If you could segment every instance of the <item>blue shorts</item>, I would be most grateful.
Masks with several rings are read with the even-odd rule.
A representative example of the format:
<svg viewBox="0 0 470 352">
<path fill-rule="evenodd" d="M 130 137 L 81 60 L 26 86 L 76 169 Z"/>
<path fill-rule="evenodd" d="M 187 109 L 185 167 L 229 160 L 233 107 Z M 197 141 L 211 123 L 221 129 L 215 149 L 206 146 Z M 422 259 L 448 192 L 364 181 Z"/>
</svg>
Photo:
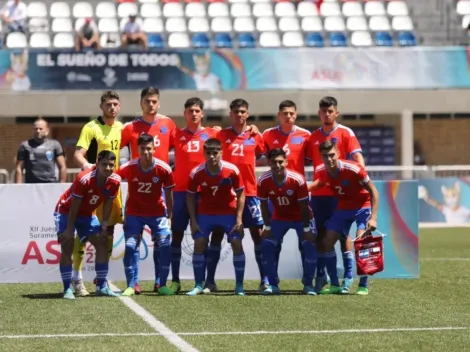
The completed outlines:
<svg viewBox="0 0 470 352">
<path fill-rule="evenodd" d="M 74 228 L 78 235 L 81 242 L 84 242 L 89 236 L 93 236 L 101 233 L 101 226 L 99 221 L 95 214 L 94 216 L 87 216 L 77 217 L 74 226 Z M 68 215 L 62 214 L 55 212 L 54 215 L 57 237 L 61 234 L 66 230 L 68 223 Z"/>
<path fill-rule="evenodd" d="M 186 198 L 187 192 L 173 192 L 173 208 L 172 229 L 174 230 L 181 231 L 185 232 L 189 224 L 190 219 L 189 214 L 187 208 Z"/>
<path fill-rule="evenodd" d="M 328 220 L 331 218 L 337 206 L 337 201 L 336 197 L 332 196 L 311 196 L 310 201 L 311 208 L 313 212 L 317 228 L 326 228 Z"/>
<path fill-rule="evenodd" d="M 283 239 L 286 233 L 291 229 L 295 230 L 297 234 L 300 242 L 303 238 L 303 221 L 293 221 L 275 220 L 271 220 L 271 240 L 277 244 L 283 243 Z M 311 230 L 313 234 L 316 234 L 315 222 L 312 218 L 309 225 Z"/>
<path fill-rule="evenodd" d="M 229 241 L 232 239 L 242 239 L 242 235 L 239 233 L 230 233 L 235 225 L 236 221 L 236 215 L 197 215 L 197 222 L 201 231 L 195 232 L 194 239 L 200 238 L 204 238 L 208 239 L 211 234 L 215 228 L 222 228 L 224 232 L 228 237 Z"/>
<path fill-rule="evenodd" d="M 365 230 L 371 215 L 371 208 L 364 208 L 357 210 L 336 210 L 333 215 L 328 222 L 327 229 L 334 231 L 346 237 L 349 235 L 349 232 L 353 223 L 356 222 L 357 228 L 359 230 Z"/>
<path fill-rule="evenodd" d="M 157 237 L 164 236 L 172 234 L 168 225 L 168 219 L 165 217 L 161 217 L 149 216 L 145 217 L 130 215 L 126 215 L 124 222 L 124 235 L 126 238 L 134 236 L 139 236 L 141 235 L 146 224 L 150 228 L 152 237 L 154 241 Z"/>
<path fill-rule="evenodd" d="M 246 228 L 249 228 L 263 225 L 263 221 L 260 206 L 260 202 L 258 198 L 253 196 L 246 196 L 245 200 L 245 204 L 242 217 L 243 226 Z"/>
</svg>

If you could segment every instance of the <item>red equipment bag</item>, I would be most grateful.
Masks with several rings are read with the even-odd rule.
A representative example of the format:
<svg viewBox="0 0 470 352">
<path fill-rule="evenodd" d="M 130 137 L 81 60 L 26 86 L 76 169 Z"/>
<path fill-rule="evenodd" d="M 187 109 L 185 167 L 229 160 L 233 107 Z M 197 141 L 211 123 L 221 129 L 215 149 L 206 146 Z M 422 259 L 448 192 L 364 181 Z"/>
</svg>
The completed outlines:
<svg viewBox="0 0 470 352">
<path fill-rule="evenodd" d="M 383 243 L 383 236 L 367 236 L 355 240 L 354 243 L 357 274 L 361 276 L 368 275 L 372 275 L 376 273 L 384 271 Z"/>
</svg>

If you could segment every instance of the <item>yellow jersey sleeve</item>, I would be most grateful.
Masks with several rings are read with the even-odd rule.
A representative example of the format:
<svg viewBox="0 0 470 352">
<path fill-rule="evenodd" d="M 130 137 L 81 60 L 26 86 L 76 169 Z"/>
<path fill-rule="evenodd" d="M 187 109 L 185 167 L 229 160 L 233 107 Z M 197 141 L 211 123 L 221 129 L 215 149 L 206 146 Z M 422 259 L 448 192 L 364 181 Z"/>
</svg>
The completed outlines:
<svg viewBox="0 0 470 352">
<path fill-rule="evenodd" d="M 91 127 L 90 123 L 86 123 L 88 124 L 84 125 L 81 131 L 80 136 L 76 145 L 76 147 L 82 148 L 86 150 L 88 150 L 89 149 L 92 142 L 95 138 L 95 132 L 93 128 Z"/>
</svg>

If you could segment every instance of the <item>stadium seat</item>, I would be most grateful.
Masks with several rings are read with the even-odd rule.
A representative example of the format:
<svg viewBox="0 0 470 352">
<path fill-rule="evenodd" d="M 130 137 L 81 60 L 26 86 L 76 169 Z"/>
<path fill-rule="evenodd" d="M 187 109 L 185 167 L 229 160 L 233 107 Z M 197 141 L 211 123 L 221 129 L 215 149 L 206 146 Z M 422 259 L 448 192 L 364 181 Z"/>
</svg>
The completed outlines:
<svg viewBox="0 0 470 352">
<path fill-rule="evenodd" d="M 388 18 L 389 17 L 383 16 L 372 16 L 369 20 L 369 29 L 373 31 L 389 31 L 391 28 Z"/>
<path fill-rule="evenodd" d="M 298 21 L 297 17 L 283 17 L 279 19 L 279 30 L 283 32 L 299 31 L 300 29 L 299 21 Z"/>
<path fill-rule="evenodd" d="M 285 47 L 303 47 L 304 45 L 304 40 L 301 32 L 295 31 L 289 31 L 282 34 L 282 45 Z"/>
<path fill-rule="evenodd" d="M 229 34 L 227 33 L 216 33 L 214 36 L 214 42 L 216 47 L 219 48 L 231 48 L 233 47 L 232 42 L 232 40 Z"/>
<path fill-rule="evenodd" d="M 31 33 L 40 32 L 48 32 L 49 30 L 49 21 L 47 18 L 43 17 L 32 17 L 34 18 L 30 18 L 28 24 L 28 28 Z"/>
<path fill-rule="evenodd" d="M 206 17 L 194 17 L 189 19 L 188 24 L 188 28 L 189 32 L 196 33 L 203 32 L 207 32 L 210 30 L 208 20 Z"/>
<path fill-rule="evenodd" d="M 272 5 L 269 3 L 255 3 L 253 7 L 253 16 L 258 17 L 274 16 Z"/>
<path fill-rule="evenodd" d="M 30 37 L 29 46 L 32 48 L 48 48 L 51 46 L 51 42 L 50 37 L 48 33 L 32 33 Z"/>
<path fill-rule="evenodd" d="M 51 4 L 49 11 L 49 15 L 53 18 L 69 18 L 71 14 L 69 4 L 65 2 L 55 2 Z"/>
<path fill-rule="evenodd" d="M 100 33 L 111 32 L 118 32 L 119 30 L 119 26 L 116 18 L 101 18 L 98 23 L 98 29 Z"/>
<path fill-rule="evenodd" d="M 239 34 L 237 39 L 239 47 L 242 48 L 254 48 L 256 47 L 256 43 L 254 38 L 252 34 L 250 33 L 242 33 L 240 34 Z"/>
<path fill-rule="evenodd" d="M 360 31 L 367 30 L 368 28 L 367 22 L 365 18 L 365 17 L 358 16 L 354 16 L 352 17 L 348 17 L 346 21 L 346 26 L 349 31 Z"/>
<path fill-rule="evenodd" d="M 228 0 L 228 2 L 232 4 L 235 3 L 247 3 L 250 1 L 246 0 Z"/>
<path fill-rule="evenodd" d="M 167 32 L 186 32 L 187 29 L 185 20 L 182 18 L 168 18 L 165 24 L 165 28 Z M 180 37 L 176 37 L 174 38 L 178 38 Z"/>
<path fill-rule="evenodd" d="M 317 15 L 319 15 L 317 6 L 312 2 L 308 1 L 303 1 L 298 4 L 297 9 L 297 13 L 299 17 L 319 16 Z"/>
<path fill-rule="evenodd" d="M 346 37 L 343 33 L 338 32 L 334 32 L 330 34 L 330 45 L 334 47 L 347 47 L 348 45 Z"/>
<path fill-rule="evenodd" d="M 379 16 L 386 15 L 386 11 L 384 6 L 382 2 L 380 1 L 370 1 L 365 3 L 364 7 L 364 11 L 367 16 Z"/>
<path fill-rule="evenodd" d="M 239 33 L 244 32 L 251 32 L 255 31 L 255 27 L 254 23 L 253 18 L 249 17 L 239 17 L 234 19 L 234 25 L 233 23 L 234 31 Z"/>
<path fill-rule="evenodd" d="M 6 40 L 6 47 L 11 48 L 25 48 L 27 45 L 27 39 L 25 34 L 20 32 L 15 32 L 8 34 Z"/>
<path fill-rule="evenodd" d="M 155 3 L 145 3 L 141 5 L 140 9 L 140 13 L 141 17 L 146 18 L 153 18 L 160 17 L 162 14 L 161 9 L 159 5 Z"/>
<path fill-rule="evenodd" d="M 163 39 L 160 34 L 156 33 L 150 33 L 147 35 L 148 43 L 149 47 L 154 48 L 164 48 L 164 43 Z"/>
<path fill-rule="evenodd" d="M 56 48 L 70 48 L 74 47 L 74 39 L 72 34 L 70 33 L 56 33 L 53 38 L 53 46 Z"/>
<path fill-rule="evenodd" d="M 339 4 L 335 2 L 323 2 L 320 7 L 320 11 L 321 15 L 325 17 L 330 16 L 340 16 L 341 14 L 341 10 Z"/>
<path fill-rule="evenodd" d="M 232 25 L 231 21 L 229 17 L 217 17 L 212 19 L 211 24 L 211 31 L 215 33 L 220 32 L 231 32 L 232 30 Z"/>
<path fill-rule="evenodd" d="M 301 27 L 304 32 L 318 32 L 323 30 L 323 25 L 321 19 L 318 17 L 304 17 L 301 22 Z"/>
<path fill-rule="evenodd" d="M 373 44 L 372 38 L 369 31 L 356 31 L 351 34 L 351 45 L 356 47 L 361 46 L 372 46 Z"/>
<path fill-rule="evenodd" d="M 342 14 L 347 17 L 354 16 L 363 16 L 364 14 L 363 8 L 361 3 L 354 1 L 348 1 L 343 4 L 342 9 Z"/>
<path fill-rule="evenodd" d="M 210 41 L 208 37 L 205 33 L 197 33 L 193 35 L 192 39 L 192 43 L 193 47 L 198 48 L 209 48 L 210 46 Z"/>
<path fill-rule="evenodd" d="M 206 11 L 203 3 L 197 3 L 193 2 L 195 3 L 188 3 L 185 7 L 185 13 L 186 17 L 190 18 L 193 17 L 205 17 L 206 15 Z"/>
<path fill-rule="evenodd" d="M 343 18 L 338 16 L 334 16 L 330 17 L 326 17 L 324 21 L 324 27 L 326 31 L 342 31 L 346 30 L 346 27 Z"/>
<path fill-rule="evenodd" d="M 260 32 L 265 32 L 276 31 L 277 29 L 277 25 L 275 19 L 272 17 L 261 17 L 256 19 L 256 30 Z"/>
<path fill-rule="evenodd" d="M 96 5 L 95 13 L 96 17 L 101 18 L 115 18 L 117 14 L 115 4 L 112 2 L 101 2 Z"/>
<path fill-rule="evenodd" d="M 275 4 L 274 12 L 275 16 L 280 17 L 292 17 L 296 16 L 296 10 L 294 4 L 290 2 L 279 2 Z"/>
<path fill-rule="evenodd" d="M 407 5 L 405 1 L 399 0 L 393 0 L 395 1 L 390 1 L 387 5 L 387 11 L 388 15 L 393 16 L 406 16 L 409 14 Z"/>
<path fill-rule="evenodd" d="M 71 22 L 70 18 L 54 18 L 52 21 L 52 32 L 72 32 L 73 30 L 72 22 Z"/>
<path fill-rule="evenodd" d="M 391 35 L 387 32 L 378 32 L 376 33 L 375 34 L 375 42 L 376 46 L 389 47 L 393 46 L 393 39 Z"/>
<path fill-rule="evenodd" d="M 169 47 L 174 48 L 189 48 L 190 46 L 190 40 L 187 34 L 185 33 L 171 33 L 168 39 L 168 43 Z"/>
<path fill-rule="evenodd" d="M 281 45 L 281 41 L 277 32 L 262 32 L 260 35 L 259 39 L 259 43 L 260 47 L 280 47 Z"/>
<path fill-rule="evenodd" d="M 165 3 L 163 6 L 163 16 L 167 18 L 176 17 L 184 17 L 184 12 L 183 7 L 181 3 Z"/>
<path fill-rule="evenodd" d="M 127 18 L 121 18 L 120 20 L 119 27 L 121 32 L 123 31 L 125 26 L 129 21 L 129 19 Z M 136 18 L 136 23 L 138 23 L 142 28 L 143 24 L 143 20 L 140 18 Z"/>
<path fill-rule="evenodd" d="M 462 22 L 462 27 L 463 29 L 467 29 L 470 23 L 470 15 L 465 15 L 464 17 L 463 15 Z"/>
<path fill-rule="evenodd" d="M 227 4 L 225 3 L 212 3 L 208 5 L 208 13 L 209 17 L 228 17 L 229 15 L 229 9 Z"/>
<path fill-rule="evenodd" d="M 163 22 L 161 18 L 145 18 L 143 22 L 142 29 L 144 32 L 149 33 L 160 33 L 164 31 L 164 29 Z"/>
<path fill-rule="evenodd" d="M 324 47 L 324 40 L 323 36 L 319 33 L 307 33 L 306 38 L 306 42 L 307 46 L 312 47 Z"/>
<path fill-rule="evenodd" d="M 41 2 L 36 2 L 36 1 L 28 4 L 27 9 L 27 13 L 28 17 L 47 17 L 47 8 L 45 4 Z"/>
<path fill-rule="evenodd" d="M 73 9 L 73 17 L 78 18 L 94 17 L 93 16 L 93 8 L 91 4 L 87 2 L 78 2 L 74 4 Z"/>
<path fill-rule="evenodd" d="M 101 47 L 106 48 L 117 48 L 121 46 L 120 34 L 118 33 L 102 33 L 100 37 L 100 43 Z"/>
<path fill-rule="evenodd" d="M 80 30 L 80 28 L 84 25 L 85 21 L 85 19 L 83 18 L 79 18 L 75 20 L 74 30 L 76 31 Z"/>
<path fill-rule="evenodd" d="M 456 10 L 459 15 L 466 15 L 470 14 L 470 1 L 468 1 L 460 0 L 457 4 Z"/>
<path fill-rule="evenodd" d="M 272 1 L 270 0 L 249 0 L 249 2 L 254 3 L 269 3 Z"/>
<path fill-rule="evenodd" d="M 398 44 L 401 46 L 417 46 L 416 39 L 413 33 L 408 31 L 402 31 L 404 32 L 399 32 L 398 37 Z"/>
<path fill-rule="evenodd" d="M 251 8 L 248 4 L 242 3 L 237 3 L 230 6 L 230 15 L 233 17 L 246 17 L 251 16 Z"/>
<path fill-rule="evenodd" d="M 414 29 L 413 24 L 411 18 L 408 16 L 394 16 L 392 20 L 392 28 L 396 31 L 410 31 Z"/>
<path fill-rule="evenodd" d="M 118 17 L 122 18 L 127 17 L 131 15 L 136 15 L 139 13 L 138 8 L 136 4 L 131 2 L 125 2 L 118 5 L 117 12 Z"/>
</svg>

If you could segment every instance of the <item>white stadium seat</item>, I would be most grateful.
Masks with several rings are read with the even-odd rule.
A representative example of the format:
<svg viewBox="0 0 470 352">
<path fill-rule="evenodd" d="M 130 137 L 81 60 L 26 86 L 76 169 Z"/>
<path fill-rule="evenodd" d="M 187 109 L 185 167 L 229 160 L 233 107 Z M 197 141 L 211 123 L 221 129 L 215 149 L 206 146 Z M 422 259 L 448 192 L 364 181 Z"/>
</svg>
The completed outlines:
<svg viewBox="0 0 470 352">
<path fill-rule="evenodd" d="M 324 27 L 326 31 L 344 31 L 346 28 L 345 23 L 342 17 L 336 16 L 332 16 L 330 17 L 326 17 L 324 21 Z"/>
<path fill-rule="evenodd" d="M 272 17 L 261 17 L 256 20 L 256 30 L 261 32 L 261 31 L 265 32 L 276 31 L 277 29 L 277 25 L 275 19 Z"/>
<path fill-rule="evenodd" d="M 388 15 L 393 16 L 406 16 L 409 14 L 407 5 L 405 1 L 395 0 L 388 2 L 387 9 L 387 11 Z"/>
<path fill-rule="evenodd" d="M 413 24 L 411 18 L 408 16 L 395 16 L 392 20 L 392 26 L 393 30 L 398 31 L 410 31 L 414 29 Z"/>
<path fill-rule="evenodd" d="M 15 32 L 8 34 L 6 40 L 6 46 L 9 48 L 25 48 L 27 45 L 27 39 L 25 34 L 20 32 Z"/>
<path fill-rule="evenodd" d="M 384 15 L 386 14 L 385 8 L 382 2 L 378 1 L 369 1 L 365 3 L 364 7 L 364 11 L 367 16 Z"/>
<path fill-rule="evenodd" d="M 32 33 L 30 37 L 29 46 L 32 48 L 49 48 L 51 45 L 51 41 L 50 37 L 48 33 Z"/>
<path fill-rule="evenodd" d="M 317 6 L 312 2 L 310 1 L 303 1 L 299 3 L 298 4 L 297 9 L 297 13 L 299 17 L 301 17 L 318 16 L 319 14 Z"/>
<path fill-rule="evenodd" d="M 281 46 L 281 41 L 277 32 L 264 32 L 260 34 L 259 41 L 259 45 L 262 47 L 277 47 Z"/>
<path fill-rule="evenodd" d="M 202 17 L 206 16 L 206 11 L 203 3 L 195 2 L 191 3 L 188 3 L 185 8 L 185 11 L 186 17 Z"/>
<path fill-rule="evenodd" d="M 28 28 L 31 33 L 38 32 L 48 32 L 49 30 L 49 21 L 47 18 L 41 17 L 34 17 L 29 19 Z"/>
<path fill-rule="evenodd" d="M 51 25 L 53 33 L 54 32 L 72 32 L 73 28 L 72 23 L 70 18 L 54 18 L 52 21 L 52 25 Z"/>
<path fill-rule="evenodd" d="M 100 37 L 100 43 L 101 47 L 108 48 L 116 48 L 121 46 L 121 42 L 119 33 L 102 33 Z"/>
<path fill-rule="evenodd" d="M 256 17 L 263 17 L 272 16 L 274 15 L 272 5 L 269 3 L 258 3 L 253 5 L 253 16 Z"/>
<path fill-rule="evenodd" d="M 117 10 L 117 16 L 121 18 L 128 17 L 131 15 L 137 15 L 139 11 L 138 12 L 138 8 L 136 4 L 132 2 L 125 2 L 119 4 Z"/>
<path fill-rule="evenodd" d="M 54 35 L 53 42 L 53 46 L 56 48 L 70 48 L 74 47 L 74 39 L 72 34 L 70 33 L 58 33 Z"/>
<path fill-rule="evenodd" d="M 230 11 L 230 15 L 233 17 L 246 17 L 251 16 L 251 8 L 248 4 L 244 3 L 238 3 L 231 5 Z"/>
<path fill-rule="evenodd" d="M 142 4 L 147 3 L 155 3 L 159 1 L 157 0 L 138 0 L 138 2 Z"/>
<path fill-rule="evenodd" d="M 460 0 L 457 4 L 456 10 L 459 15 L 465 15 L 470 14 L 470 1 Z"/>
<path fill-rule="evenodd" d="M 255 31 L 255 27 L 254 22 L 252 17 L 239 17 L 234 19 L 234 23 L 233 26 L 235 31 L 238 32 L 251 32 Z"/>
<path fill-rule="evenodd" d="M 129 22 L 129 18 L 124 18 L 120 19 L 119 27 L 121 32 L 124 30 L 125 25 Z M 138 23 L 142 28 L 143 22 L 144 21 L 140 18 L 136 18 L 136 23 Z"/>
<path fill-rule="evenodd" d="M 304 41 L 303 36 L 301 32 L 285 32 L 282 37 L 282 45 L 285 47 L 300 47 L 304 46 Z"/>
<path fill-rule="evenodd" d="M 271 2 L 271 0 L 248 0 L 252 3 L 267 3 Z"/>
<path fill-rule="evenodd" d="M 372 38 L 370 32 L 366 31 L 356 31 L 351 34 L 351 45 L 354 46 L 371 46 L 373 45 Z"/>
<path fill-rule="evenodd" d="M 49 11 L 49 15 L 53 18 L 69 18 L 71 13 L 70 10 L 69 4 L 65 2 L 55 2 L 51 4 Z"/>
<path fill-rule="evenodd" d="M 28 17 L 47 17 L 47 8 L 45 4 L 41 2 L 36 2 L 36 1 L 28 4 L 27 11 Z"/>
<path fill-rule="evenodd" d="M 369 29 L 373 31 L 389 31 L 391 28 L 390 23 L 387 16 L 372 16 L 369 20 Z"/>
<path fill-rule="evenodd" d="M 275 16 L 280 17 L 291 17 L 296 16 L 296 10 L 294 4 L 290 2 L 279 2 L 275 4 L 274 12 Z"/>
<path fill-rule="evenodd" d="M 298 21 L 297 17 L 283 17 L 279 19 L 279 30 L 283 32 L 294 31 L 299 31 L 300 29 L 299 21 Z"/>
<path fill-rule="evenodd" d="M 162 14 L 161 9 L 159 5 L 155 3 L 145 3 L 141 5 L 140 12 L 141 17 L 145 18 L 150 17 L 148 18 L 153 18 L 160 17 Z"/>
<path fill-rule="evenodd" d="M 169 18 L 166 20 L 165 27 L 166 31 L 171 32 L 186 32 L 186 23 L 184 19 L 182 18 Z"/>
<path fill-rule="evenodd" d="M 361 3 L 354 1 L 348 1 L 343 4 L 342 9 L 342 14 L 347 17 L 354 16 L 363 16 L 364 14 L 363 8 Z"/>
<path fill-rule="evenodd" d="M 98 23 L 98 29 L 100 33 L 109 32 L 118 32 L 119 30 L 117 19 L 113 18 L 101 18 Z"/>
<path fill-rule="evenodd" d="M 171 33 L 168 39 L 168 43 L 169 47 L 174 48 L 186 48 L 190 47 L 190 39 L 186 33 Z"/>
<path fill-rule="evenodd" d="M 212 32 L 228 32 L 232 31 L 232 26 L 231 21 L 229 17 L 215 17 L 217 18 L 213 18 L 211 24 L 211 28 Z"/>
<path fill-rule="evenodd" d="M 164 31 L 164 29 L 163 22 L 161 18 L 145 18 L 143 22 L 142 29 L 144 32 L 149 33 L 160 33 Z"/>
<path fill-rule="evenodd" d="M 346 25 L 348 30 L 351 31 L 361 31 L 368 30 L 368 26 L 365 17 L 355 16 L 351 17 L 348 17 L 347 20 Z"/>
<path fill-rule="evenodd" d="M 182 17 L 184 16 L 184 12 L 183 7 L 181 3 L 173 2 L 168 3 L 164 4 L 163 9 L 163 16 L 167 18 L 174 17 Z"/>
<path fill-rule="evenodd" d="M 227 4 L 225 3 L 221 3 L 215 2 L 217 3 L 210 3 L 208 7 L 208 13 L 209 17 L 225 17 L 229 16 L 229 9 Z"/>
<path fill-rule="evenodd" d="M 246 0 L 228 0 L 229 3 L 247 3 L 250 1 Z"/>
<path fill-rule="evenodd" d="M 111 2 L 101 2 L 97 4 L 95 11 L 96 17 L 101 18 L 115 18 L 117 14 L 115 4 Z"/>
<path fill-rule="evenodd" d="M 339 4 L 335 2 L 323 2 L 320 7 L 320 12 L 322 16 L 340 16 L 341 14 L 341 10 Z"/>
<path fill-rule="evenodd" d="M 85 21 L 85 18 L 80 18 L 76 19 L 74 28 L 76 32 L 77 31 L 81 29 L 80 28 L 84 25 Z"/>
<path fill-rule="evenodd" d="M 87 2 L 78 2 L 74 4 L 73 9 L 73 17 L 78 18 L 94 17 L 93 16 L 93 8 L 91 4 Z"/>
<path fill-rule="evenodd" d="M 301 26 L 302 30 L 306 32 L 318 32 L 323 30 L 323 25 L 320 17 L 305 17 L 302 19 Z"/>
<path fill-rule="evenodd" d="M 188 24 L 188 29 L 189 31 L 194 33 L 201 32 L 208 32 L 210 29 L 208 21 L 209 20 L 205 17 L 193 17 L 189 19 Z"/>
</svg>

